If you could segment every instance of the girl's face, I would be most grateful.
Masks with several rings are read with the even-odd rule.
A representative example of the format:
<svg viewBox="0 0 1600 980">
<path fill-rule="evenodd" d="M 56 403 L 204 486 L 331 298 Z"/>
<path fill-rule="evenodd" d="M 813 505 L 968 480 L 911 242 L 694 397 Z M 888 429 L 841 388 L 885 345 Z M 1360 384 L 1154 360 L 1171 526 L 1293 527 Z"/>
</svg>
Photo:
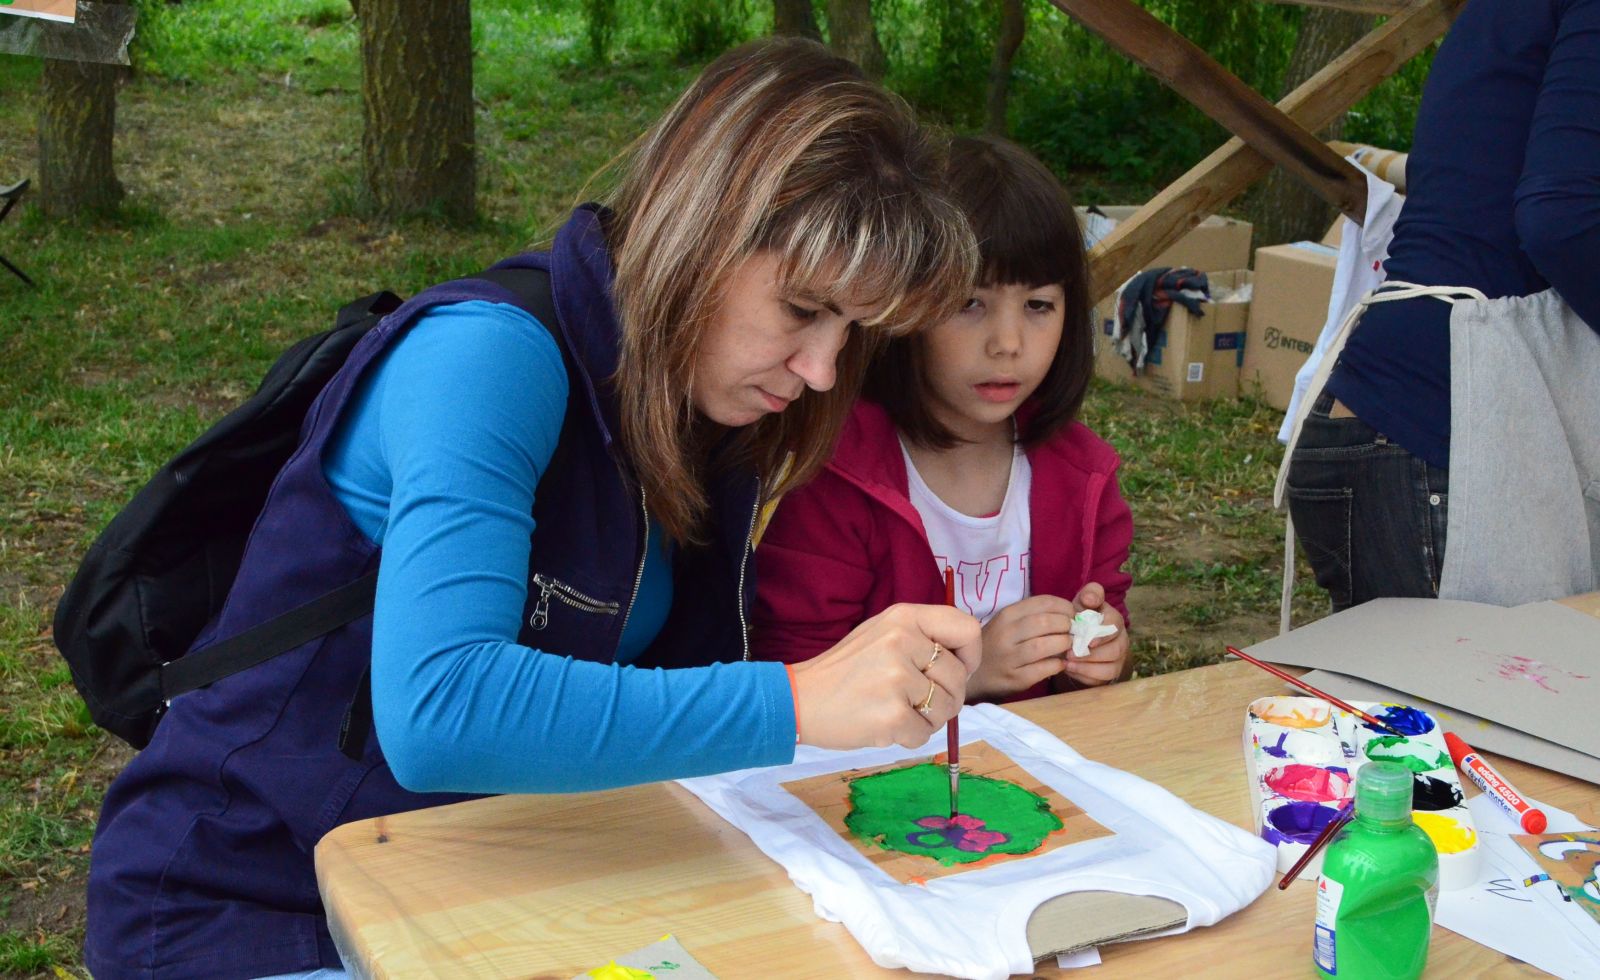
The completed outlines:
<svg viewBox="0 0 1600 980">
<path fill-rule="evenodd" d="M 1010 417 L 1037 388 L 1052 366 L 1063 332 L 1065 294 L 1060 283 L 1037 286 L 1010 284 L 978 288 L 962 312 L 922 333 L 922 344 L 934 416 L 958 437 L 971 441 L 987 441 L 1002 431 L 1010 438 Z"/>
<path fill-rule="evenodd" d="M 722 300 L 702 338 L 692 378 L 691 400 L 698 410 L 713 421 L 728 426 L 749 425 L 768 413 L 781 411 L 808 389 L 828 391 L 835 382 L 835 361 L 855 323 L 875 312 L 860 305 L 841 306 L 781 290 L 777 275 L 781 257 L 769 252 L 759 252 L 736 265 L 724 290 Z"/>
</svg>

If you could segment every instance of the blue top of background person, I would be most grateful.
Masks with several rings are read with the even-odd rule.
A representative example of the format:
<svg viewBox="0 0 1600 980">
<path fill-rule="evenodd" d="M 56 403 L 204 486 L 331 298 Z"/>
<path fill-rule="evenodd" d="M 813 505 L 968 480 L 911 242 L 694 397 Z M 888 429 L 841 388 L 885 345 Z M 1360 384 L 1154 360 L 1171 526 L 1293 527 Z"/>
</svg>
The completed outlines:
<svg viewBox="0 0 1600 980">
<path fill-rule="evenodd" d="M 480 278 L 447 283 L 414 298 L 368 335 L 310 410 L 299 447 L 275 481 L 224 609 L 196 643 L 212 643 L 379 568 L 374 616 L 174 701 L 159 730 L 108 792 L 91 860 L 86 961 L 96 976 L 251 977 L 338 965 L 319 901 L 311 856 L 318 838 L 339 823 L 489 792 L 579 790 L 789 761 L 796 739 L 830 748 L 922 743 L 958 709 L 979 651 L 977 621 L 944 606 L 899 606 L 874 618 L 828 653 L 799 667 L 744 662 L 751 530 L 760 501 L 809 476 L 825 459 L 878 335 L 946 317 L 966 299 L 975 269 L 971 232 L 937 188 L 941 149 L 898 102 L 818 44 L 769 39 L 718 58 L 634 148 L 608 207 L 578 208 L 550 249 L 501 264 L 549 270 L 557 323 L 539 323 L 504 289 Z M 376 732 L 358 761 L 338 751 L 339 726 L 369 664 Z M 936 641 L 954 653 L 928 665 Z"/>
<path fill-rule="evenodd" d="M 1474 0 L 1462 9 L 1433 60 L 1424 90 L 1407 167 L 1407 197 L 1385 263 L 1388 279 L 1425 285 L 1472 287 L 1491 298 L 1534 295 L 1552 286 L 1585 322 L 1600 331 L 1600 98 L 1600 0 Z M 1428 297 L 1371 306 L 1349 337 L 1328 388 L 1361 419 L 1431 465 L 1448 469 L 1450 438 L 1450 305 Z"/>
</svg>

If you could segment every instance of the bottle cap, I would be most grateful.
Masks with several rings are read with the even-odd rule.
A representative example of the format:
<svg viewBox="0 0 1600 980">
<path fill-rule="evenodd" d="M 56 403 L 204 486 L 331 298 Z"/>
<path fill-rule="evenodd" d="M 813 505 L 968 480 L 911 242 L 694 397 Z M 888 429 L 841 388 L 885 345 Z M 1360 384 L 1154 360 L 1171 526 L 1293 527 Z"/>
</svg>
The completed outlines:
<svg viewBox="0 0 1600 980">
<path fill-rule="evenodd" d="M 1414 780 L 1411 771 L 1398 763 L 1383 761 L 1371 761 L 1361 767 L 1357 775 L 1355 794 L 1357 815 L 1384 823 L 1408 822 L 1411 816 Z"/>
</svg>

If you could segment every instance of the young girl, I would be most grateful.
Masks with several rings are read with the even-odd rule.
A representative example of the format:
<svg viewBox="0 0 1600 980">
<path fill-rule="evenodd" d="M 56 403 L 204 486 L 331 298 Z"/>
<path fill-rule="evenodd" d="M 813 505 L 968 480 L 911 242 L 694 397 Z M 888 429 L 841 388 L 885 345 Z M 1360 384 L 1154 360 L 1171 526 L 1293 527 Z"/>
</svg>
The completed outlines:
<svg viewBox="0 0 1600 980">
<path fill-rule="evenodd" d="M 898 602 L 943 602 L 945 568 L 954 568 L 957 604 L 983 621 L 983 662 L 966 687 L 969 700 L 1012 699 L 1119 680 L 1128 670 L 1125 595 L 1132 579 L 1124 571 L 1133 525 L 1114 478 L 1119 457 L 1075 418 L 1093 371 L 1085 255 L 1078 223 L 1063 188 L 1042 164 L 1016 145 L 996 139 L 958 138 L 948 166 L 948 191 L 965 211 L 980 244 L 980 284 L 959 314 L 911 336 L 895 339 L 870 369 L 865 396 L 854 407 L 829 464 L 813 481 L 783 498 L 757 550 L 758 581 L 754 644 L 757 655 L 794 664 L 827 650 L 861 621 Z M 1095 642 L 1086 658 L 1072 656 L 1071 619 L 1082 609 L 1097 609 L 1118 632 Z"/>
</svg>

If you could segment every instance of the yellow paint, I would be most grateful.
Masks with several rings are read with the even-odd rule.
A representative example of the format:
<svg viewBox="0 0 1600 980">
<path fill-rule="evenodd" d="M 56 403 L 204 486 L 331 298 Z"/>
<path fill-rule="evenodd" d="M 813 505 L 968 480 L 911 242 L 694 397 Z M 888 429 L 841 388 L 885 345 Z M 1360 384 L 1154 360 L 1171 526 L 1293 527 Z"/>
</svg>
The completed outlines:
<svg viewBox="0 0 1600 980">
<path fill-rule="evenodd" d="M 651 972 L 620 965 L 613 960 L 606 965 L 589 970 L 585 975 L 596 980 L 654 980 L 654 976 Z"/>
<path fill-rule="evenodd" d="M 1413 812 L 1413 821 L 1426 832 L 1439 852 L 1443 854 L 1453 854 L 1465 851 L 1473 847 L 1476 842 L 1476 834 L 1472 829 L 1464 826 L 1455 819 L 1430 812 Z"/>
<path fill-rule="evenodd" d="M 1296 706 L 1288 713 L 1278 712 L 1266 707 L 1259 716 L 1262 721 L 1284 727 L 1303 729 L 1318 728 L 1324 726 L 1329 720 L 1328 712 L 1314 709 L 1309 716 Z"/>
</svg>

